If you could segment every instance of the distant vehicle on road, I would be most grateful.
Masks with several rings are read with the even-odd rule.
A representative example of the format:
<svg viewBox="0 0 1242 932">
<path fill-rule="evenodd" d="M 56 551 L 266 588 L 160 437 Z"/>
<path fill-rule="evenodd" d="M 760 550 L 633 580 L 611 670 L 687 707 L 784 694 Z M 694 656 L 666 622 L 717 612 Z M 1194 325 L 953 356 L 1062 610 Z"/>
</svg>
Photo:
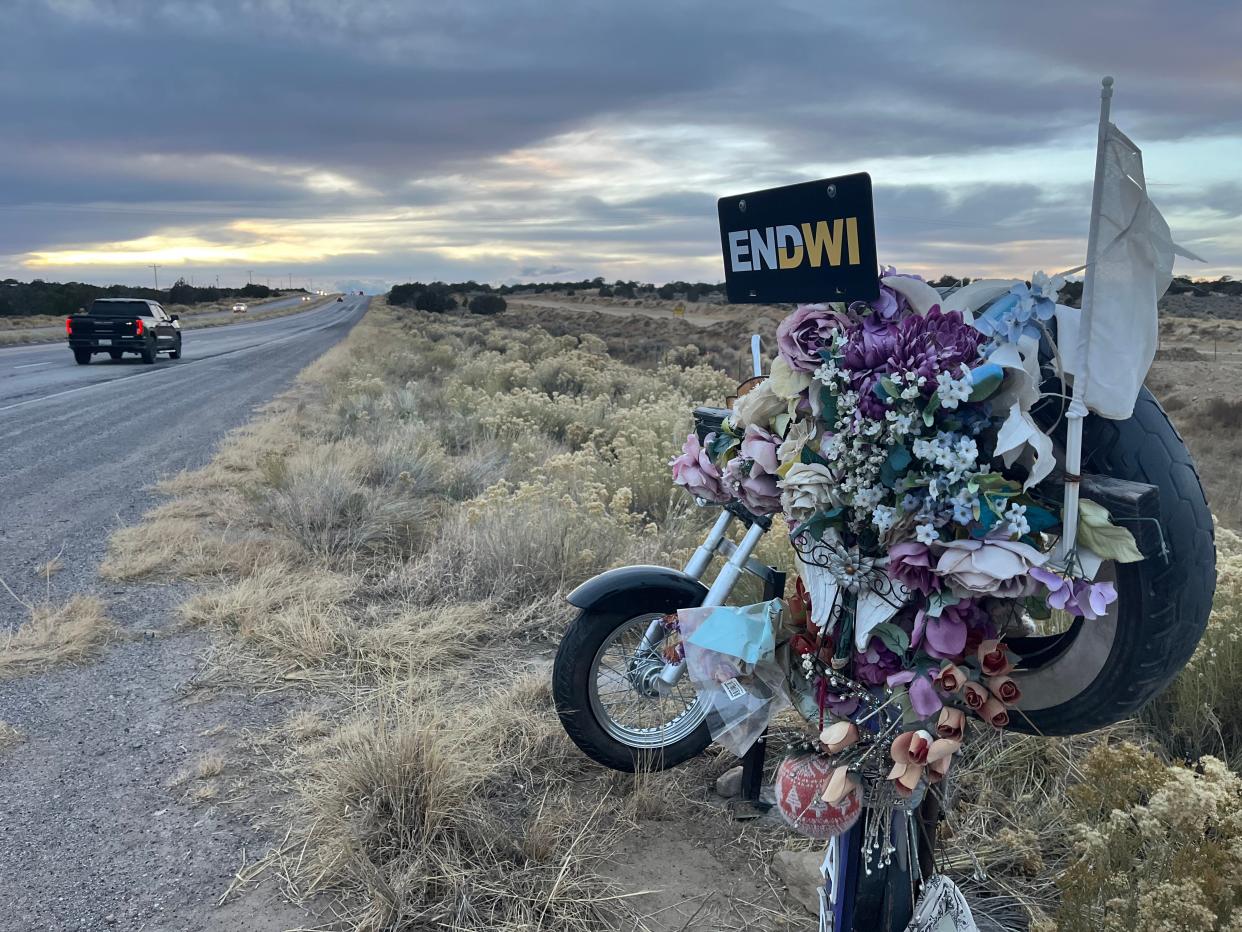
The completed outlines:
<svg viewBox="0 0 1242 932">
<path fill-rule="evenodd" d="M 106 353 L 114 360 L 119 360 L 124 353 L 137 353 L 146 364 L 155 363 L 158 353 L 167 353 L 171 359 L 180 359 L 182 349 L 182 336 L 178 315 L 170 315 L 156 302 L 138 298 L 104 298 L 95 300 L 85 314 L 72 315 L 66 319 L 66 334 L 76 362 L 80 365 L 89 364 L 94 353 Z"/>
<path fill-rule="evenodd" d="M 339 297 L 335 300 L 338 302 L 343 302 L 343 296 L 337 296 Z"/>
<path fill-rule="evenodd" d="M 232 306 L 232 313 L 247 313 L 248 308 L 246 304 L 242 303 L 237 303 Z"/>
</svg>

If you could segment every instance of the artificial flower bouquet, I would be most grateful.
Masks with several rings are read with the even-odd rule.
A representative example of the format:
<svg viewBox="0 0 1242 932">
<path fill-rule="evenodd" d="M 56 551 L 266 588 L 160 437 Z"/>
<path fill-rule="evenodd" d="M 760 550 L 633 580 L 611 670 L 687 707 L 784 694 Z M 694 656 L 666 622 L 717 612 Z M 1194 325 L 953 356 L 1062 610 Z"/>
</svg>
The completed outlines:
<svg viewBox="0 0 1242 932">
<path fill-rule="evenodd" d="M 778 354 L 766 379 L 738 400 L 721 429 L 701 439 L 693 433 L 672 465 L 674 481 L 710 503 L 739 502 L 754 515 L 784 514 L 797 557 L 797 590 L 786 603 L 791 695 L 815 729 L 814 751 L 825 759 L 823 801 L 837 805 L 869 782 L 910 803 L 947 774 L 971 714 L 998 728 L 1006 726 L 1022 694 L 1011 672 L 1022 663 L 1008 642 L 1057 610 L 1090 620 L 1101 616 L 1118 597 L 1111 582 L 1094 578 L 1102 562 L 1142 559 L 1129 532 L 1112 524 L 1104 507 L 1085 499 L 1079 508 L 1080 541 L 1072 554 L 1059 553 L 1062 489 L 1051 430 L 1063 407 L 1063 395 L 1043 393 L 1044 367 L 1057 359 L 1051 328 L 1061 281 L 1038 273 L 1027 283 L 969 285 L 945 297 L 922 280 L 886 269 L 876 302 L 801 305 L 777 327 Z"/>
</svg>

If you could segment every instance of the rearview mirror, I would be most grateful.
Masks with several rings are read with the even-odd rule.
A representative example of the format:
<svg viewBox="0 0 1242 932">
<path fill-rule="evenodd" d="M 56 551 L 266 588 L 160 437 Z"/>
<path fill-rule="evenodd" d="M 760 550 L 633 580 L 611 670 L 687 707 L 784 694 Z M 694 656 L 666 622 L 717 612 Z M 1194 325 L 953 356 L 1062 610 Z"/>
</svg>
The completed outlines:
<svg viewBox="0 0 1242 932">
<path fill-rule="evenodd" d="M 173 315 L 170 315 L 170 320 L 174 322 L 175 322 L 179 320 L 179 315 L 175 314 L 171 314 Z"/>
</svg>

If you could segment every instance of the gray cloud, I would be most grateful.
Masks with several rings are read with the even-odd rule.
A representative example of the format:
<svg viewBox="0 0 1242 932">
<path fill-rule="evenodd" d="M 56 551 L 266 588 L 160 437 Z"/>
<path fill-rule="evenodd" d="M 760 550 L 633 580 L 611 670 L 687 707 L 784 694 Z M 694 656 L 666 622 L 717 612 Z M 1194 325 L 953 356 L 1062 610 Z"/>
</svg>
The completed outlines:
<svg viewBox="0 0 1242 932">
<path fill-rule="evenodd" d="M 226 223 L 238 217 L 298 221 L 314 218 L 402 217 L 379 256 L 348 255 L 332 262 L 359 274 L 428 277 L 517 275 L 523 270 L 572 267 L 523 255 L 523 245 L 561 243 L 574 268 L 593 261 L 629 269 L 641 250 L 700 260 L 715 249 L 714 183 L 755 188 L 801 179 L 803 166 L 905 155 L 951 159 L 989 150 L 1016 151 L 1081 138 L 1093 119 L 1093 83 L 1101 71 L 1114 70 L 1123 84 L 1127 128 L 1146 140 L 1242 133 L 1242 72 L 1235 52 L 1242 30 L 1237 4 L 1204 0 L 1181 12 L 1155 0 L 1137 0 L 1119 13 L 1059 0 L 1029 6 L 966 0 L 944 14 L 908 0 L 892 4 L 790 0 L 775 4 L 520 0 L 439 4 L 391 0 L 219 0 L 209 3 L 102 0 L 19 0 L 0 38 L 8 78 L 0 80 L 7 143 L 0 155 L 0 262 L 14 268 L 26 252 L 190 228 L 219 241 L 239 237 Z M 882 247 L 950 262 L 1005 254 L 1003 243 L 1053 241 L 1084 232 L 1086 213 L 1080 190 L 1049 196 L 1030 185 L 886 186 L 876 178 Z M 709 177 L 626 199 L 609 190 L 589 194 L 551 170 L 521 169 L 494 159 L 572 130 L 664 126 L 669 134 L 640 140 L 642 156 L 659 164 L 710 166 Z M 441 223 L 438 245 L 466 244 L 488 233 L 511 246 L 464 259 L 435 248 L 423 227 Z M 1236 198 L 1179 191 L 1178 205 L 1222 210 Z"/>
</svg>

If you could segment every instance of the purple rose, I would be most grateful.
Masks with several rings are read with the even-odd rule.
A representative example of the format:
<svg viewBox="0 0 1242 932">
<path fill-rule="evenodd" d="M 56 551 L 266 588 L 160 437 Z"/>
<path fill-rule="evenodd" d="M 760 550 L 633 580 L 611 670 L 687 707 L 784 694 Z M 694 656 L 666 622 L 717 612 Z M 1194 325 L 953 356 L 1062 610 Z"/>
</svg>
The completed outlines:
<svg viewBox="0 0 1242 932">
<path fill-rule="evenodd" d="M 922 649 L 925 653 L 934 658 L 954 661 L 962 658 L 984 640 L 995 635 L 995 628 L 988 613 L 975 600 L 965 599 L 953 605 L 944 606 L 938 617 L 928 616 L 922 609 L 916 614 L 911 641 L 911 647 Z"/>
<path fill-rule="evenodd" d="M 757 461 L 739 455 L 730 460 L 724 470 L 723 477 L 725 485 L 742 504 L 755 515 L 772 515 L 781 510 L 781 499 L 776 474 L 767 472 Z"/>
<path fill-rule="evenodd" d="M 818 352 L 828 344 L 834 331 L 844 328 L 843 318 L 824 304 L 801 305 L 778 325 L 777 332 L 778 355 L 795 371 L 813 372 L 824 363 Z"/>
<path fill-rule="evenodd" d="M 880 686 L 885 684 L 890 676 L 900 671 L 902 667 L 901 657 L 889 650 L 878 638 L 870 638 L 866 650 L 854 653 L 854 676 L 858 681 L 870 686 Z"/>
<path fill-rule="evenodd" d="M 856 301 L 850 304 L 849 311 L 860 316 L 868 314 L 873 311 L 884 321 L 895 321 L 909 311 L 908 300 L 903 295 L 881 282 L 879 299 L 869 302 Z M 880 278 L 898 276 L 893 267 L 883 267 L 880 274 Z M 903 275 L 899 277 L 919 278 L 913 275 Z"/>
<path fill-rule="evenodd" d="M 929 548 L 924 544 L 914 541 L 904 541 L 890 547 L 887 569 L 889 576 L 912 590 L 926 595 L 941 589 L 942 583 L 940 579 L 931 569 L 931 556 Z"/>
<path fill-rule="evenodd" d="M 682 454 L 672 459 L 669 464 L 672 468 L 674 482 L 686 488 L 693 494 L 705 500 L 716 503 L 728 502 L 730 496 L 723 483 L 721 471 L 710 459 L 707 453 L 700 444 L 697 435 L 693 432 L 688 435 Z M 706 440 L 709 445 L 716 434 L 712 433 L 707 436 Z"/>
</svg>

